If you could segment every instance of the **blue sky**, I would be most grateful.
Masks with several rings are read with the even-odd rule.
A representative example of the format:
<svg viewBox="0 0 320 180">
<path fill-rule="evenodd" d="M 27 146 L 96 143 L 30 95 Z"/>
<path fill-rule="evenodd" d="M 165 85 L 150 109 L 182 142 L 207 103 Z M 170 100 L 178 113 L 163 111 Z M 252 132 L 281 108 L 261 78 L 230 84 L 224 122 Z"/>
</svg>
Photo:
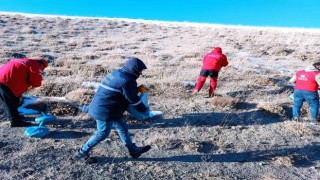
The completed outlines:
<svg viewBox="0 0 320 180">
<path fill-rule="evenodd" d="M 68 15 L 79 16 L 127 18 L 153 20 L 191 22 L 236 25 L 263 26 L 290 27 L 313 28 L 320 28 L 320 0 L 253 0 L 197 0 L 142 0 L 138 1 L 128 0 L 0 0 L 0 11 L 42 14 Z"/>
</svg>

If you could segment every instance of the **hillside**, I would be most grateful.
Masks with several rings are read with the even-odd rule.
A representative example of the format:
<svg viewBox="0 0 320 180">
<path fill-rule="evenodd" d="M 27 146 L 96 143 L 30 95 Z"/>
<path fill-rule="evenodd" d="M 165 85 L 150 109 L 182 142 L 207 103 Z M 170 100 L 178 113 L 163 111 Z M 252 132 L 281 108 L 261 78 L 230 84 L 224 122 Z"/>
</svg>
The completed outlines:
<svg viewBox="0 0 320 180">
<path fill-rule="evenodd" d="M 42 139 L 32 139 L 23 135 L 25 128 L 10 128 L 7 121 L 0 120 L 0 179 L 185 179 L 319 179 L 320 158 L 320 127 L 307 124 L 308 108 L 304 107 L 305 122 L 290 121 L 293 102 L 287 97 L 294 91 L 288 81 L 295 71 L 316 61 L 320 61 L 320 30 L 289 29 L 173 23 L 124 20 L 126 19 L 100 19 L 18 15 L 1 13 L 0 18 L 0 65 L 17 53 L 26 55 L 30 57 L 39 56 L 50 60 L 50 64 L 46 71 L 42 87 L 28 91 L 27 95 L 41 97 L 33 108 L 44 109 L 57 116 L 57 121 L 49 126 L 51 134 Z M 133 56 L 142 59 L 148 67 L 143 77 L 138 80 L 138 84 L 145 84 L 150 87 L 149 100 L 151 109 L 162 111 L 164 116 L 144 121 L 138 121 L 125 114 L 133 140 L 139 145 L 151 144 L 152 149 L 137 160 L 130 159 L 116 132 L 112 132 L 109 138 L 100 144 L 92 151 L 92 155 L 98 158 L 99 164 L 87 165 L 70 160 L 71 155 L 95 132 L 95 122 L 71 105 L 75 103 L 82 105 L 89 104 L 95 89 L 83 85 L 87 83 L 99 82 L 109 72 L 121 66 L 127 58 Z M 219 45 L 228 58 L 230 65 L 222 70 L 219 75 L 217 94 L 214 98 L 206 98 L 209 79 L 197 97 L 191 97 L 192 87 L 184 86 L 183 81 L 195 82 L 200 71 L 201 61 L 204 54 Z M 37 115 L 32 115 L 28 118 L 33 119 Z M 68 101 L 60 100 L 64 96 Z"/>
</svg>

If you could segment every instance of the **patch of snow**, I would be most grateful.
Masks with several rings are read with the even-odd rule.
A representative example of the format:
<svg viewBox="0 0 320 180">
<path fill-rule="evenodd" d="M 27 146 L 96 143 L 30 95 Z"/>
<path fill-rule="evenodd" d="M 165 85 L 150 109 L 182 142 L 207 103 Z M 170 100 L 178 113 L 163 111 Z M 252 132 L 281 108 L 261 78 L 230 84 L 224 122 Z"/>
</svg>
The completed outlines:
<svg viewBox="0 0 320 180">
<path fill-rule="evenodd" d="M 196 83 L 189 81 L 181 81 L 180 84 L 185 87 L 195 87 Z"/>
</svg>

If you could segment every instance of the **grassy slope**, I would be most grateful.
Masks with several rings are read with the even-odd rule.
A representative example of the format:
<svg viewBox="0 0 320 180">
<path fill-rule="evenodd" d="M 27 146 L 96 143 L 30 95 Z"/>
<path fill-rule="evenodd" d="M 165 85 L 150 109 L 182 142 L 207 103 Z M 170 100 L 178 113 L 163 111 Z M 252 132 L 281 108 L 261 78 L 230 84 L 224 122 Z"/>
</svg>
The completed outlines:
<svg viewBox="0 0 320 180">
<path fill-rule="evenodd" d="M 139 83 L 147 84 L 151 87 L 150 100 L 151 109 L 163 111 L 164 117 L 141 122 L 126 116 L 134 140 L 138 145 L 151 144 L 153 149 L 138 160 L 129 159 L 127 153 L 114 131 L 109 138 L 94 149 L 92 153 L 99 158 L 100 163 L 89 167 L 77 162 L 73 162 L 68 159 L 89 137 L 94 131 L 95 123 L 84 114 L 74 114 L 63 102 L 43 101 L 53 111 L 59 114 L 57 122 L 49 127 L 52 132 L 46 139 L 30 139 L 23 135 L 24 128 L 11 129 L 5 121 L 0 121 L 0 172 L 4 179 L 51 179 L 94 179 L 106 177 L 135 179 L 139 178 L 148 179 L 160 178 L 207 179 L 217 178 L 228 179 L 240 178 L 251 179 L 314 179 L 318 177 L 319 159 L 319 128 L 300 123 L 289 121 L 292 103 L 288 96 L 292 91 L 287 81 L 297 69 L 303 68 L 320 57 L 319 49 L 320 31 L 261 28 L 252 28 L 204 25 L 192 25 L 123 21 L 125 20 L 64 18 L 54 17 L 38 17 L 0 14 L 0 51 L 2 64 L 16 52 L 32 56 L 53 56 L 54 60 L 47 69 L 43 86 L 27 93 L 31 95 L 55 97 L 65 96 L 79 103 L 89 103 L 93 90 L 86 90 L 81 84 L 86 81 L 99 82 L 106 73 L 120 66 L 126 58 L 133 56 L 139 57 L 146 62 L 148 69 L 144 77 L 139 79 Z M 180 85 L 181 81 L 195 81 L 200 69 L 202 56 L 216 46 L 221 46 L 231 65 L 221 71 L 217 91 L 218 97 L 211 99 L 203 98 L 207 94 L 208 82 L 197 97 L 190 97 L 191 89 Z"/>
</svg>

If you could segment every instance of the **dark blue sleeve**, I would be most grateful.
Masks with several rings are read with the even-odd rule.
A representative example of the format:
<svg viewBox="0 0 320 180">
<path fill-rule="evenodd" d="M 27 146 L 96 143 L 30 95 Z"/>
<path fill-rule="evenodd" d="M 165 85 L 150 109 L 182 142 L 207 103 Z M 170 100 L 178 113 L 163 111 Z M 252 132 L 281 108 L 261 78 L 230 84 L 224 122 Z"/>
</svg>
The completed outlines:
<svg viewBox="0 0 320 180">
<path fill-rule="evenodd" d="M 122 90 L 122 92 L 124 96 L 133 107 L 140 112 L 145 112 L 147 111 L 147 107 L 143 104 L 138 95 L 138 90 L 136 81 L 128 81 L 124 86 Z"/>
</svg>

